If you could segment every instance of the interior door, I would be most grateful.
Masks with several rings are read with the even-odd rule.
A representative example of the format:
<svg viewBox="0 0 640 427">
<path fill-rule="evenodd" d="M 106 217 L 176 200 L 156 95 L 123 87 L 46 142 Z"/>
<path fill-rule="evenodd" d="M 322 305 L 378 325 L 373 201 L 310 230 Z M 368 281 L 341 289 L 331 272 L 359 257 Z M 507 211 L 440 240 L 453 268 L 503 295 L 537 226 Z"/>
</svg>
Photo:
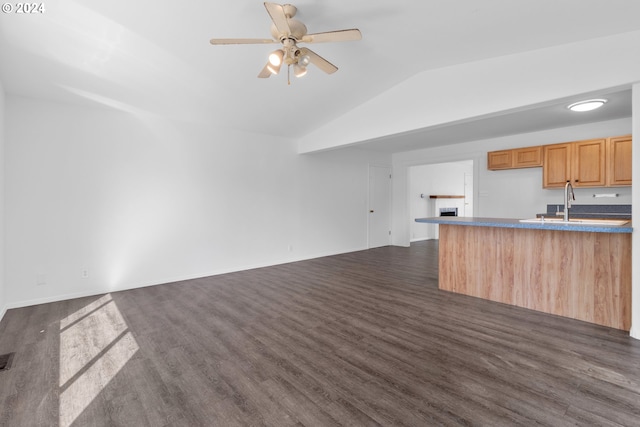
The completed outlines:
<svg viewBox="0 0 640 427">
<path fill-rule="evenodd" d="M 370 165 L 369 170 L 369 203 L 368 226 L 369 248 L 386 246 L 390 245 L 391 231 L 391 168 L 387 166 L 382 166 Z"/>
</svg>

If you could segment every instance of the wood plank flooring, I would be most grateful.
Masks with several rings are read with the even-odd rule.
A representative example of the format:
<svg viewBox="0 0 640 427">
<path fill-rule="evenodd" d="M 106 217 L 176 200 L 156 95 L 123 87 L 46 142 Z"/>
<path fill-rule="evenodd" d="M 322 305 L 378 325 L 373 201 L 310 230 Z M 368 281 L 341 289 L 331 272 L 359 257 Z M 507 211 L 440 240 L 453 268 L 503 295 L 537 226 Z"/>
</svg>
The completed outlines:
<svg viewBox="0 0 640 427">
<path fill-rule="evenodd" d="M 389 247 L 81 299 L 10 310 L 0 324 L 0 354 L 16 352 L 11 370 L 0 373 L 0 426 L 335 426 L 459 426 L 567 425 L 640 426 L 640 343 L 622 331 L 438 290 L 437 241 L 413 243 L 410 248 Z"/>
</svg>

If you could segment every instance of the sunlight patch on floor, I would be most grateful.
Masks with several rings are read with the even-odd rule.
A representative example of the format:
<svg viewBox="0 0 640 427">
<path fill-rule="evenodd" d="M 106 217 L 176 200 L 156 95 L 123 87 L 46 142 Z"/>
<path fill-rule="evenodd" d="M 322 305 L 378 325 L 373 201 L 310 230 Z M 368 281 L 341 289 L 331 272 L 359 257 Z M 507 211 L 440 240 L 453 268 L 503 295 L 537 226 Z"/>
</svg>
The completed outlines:
<svg viewBox="0 0 640 427">
<path fill-rule="evenodd" d="M 105 304 L 112 301 L 111 295 L 108 294 L 103 296 L 89 304 L 88 304 L 60 321 L 60 329 L 61 331 L 65 329 L 72 324 L 80 320 L 85 317 L 92 312 L 96 310 Z"/>
<path fill-rule="evenodd" d="M 61 321 L 60 348 L 60 400 L 59 425 L 63 427 L 71 425 L 78 417 L 104 389 L 133 356 L 139 348 L 116 304 L 108 294 L 79 310 Z"/>
</svg>

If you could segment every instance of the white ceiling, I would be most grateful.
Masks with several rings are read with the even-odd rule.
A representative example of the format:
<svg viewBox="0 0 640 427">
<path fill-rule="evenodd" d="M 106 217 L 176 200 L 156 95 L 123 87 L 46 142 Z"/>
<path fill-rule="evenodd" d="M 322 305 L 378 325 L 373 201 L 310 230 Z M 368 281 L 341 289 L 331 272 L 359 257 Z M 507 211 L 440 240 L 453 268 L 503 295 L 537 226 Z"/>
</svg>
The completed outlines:
<svg viewBox="0 0 640 427">
<path fill-rule="evenodd" d="M 7 93 L 66 102 L 103 105 L 137 114 L 206 122 L 252 132 L 294 138 L 304 135 L 418 73 L 430 69 L 632 31 L 640 30 L 640 2 L 623 0 L 403 0 L 392 2 L 320 0 L 297 0 L 298 16 L 311 33 L 358 27 L 364 36 L 362 41 L 309 45 L 313 50 L 341 68 L 330 76 L 311 66 L 308 75 L 287 85 L 286 72 L 268 79 L 256 79 L 274 45 L 211 46 L 207 41 L 213 37 L 269 38 L 270 20 L 260 0 L 170 2 L 110 0 L 47 0 L 44 14 L 0 13 L 0 78 Z M 632 115 L 628 88 L 617 88 L 607 111 L 580 118 L 566 114 L 560 101 L 527 109 L 426 130 L 370 142 L 367 146 L 378 150 L 398 151 L 466 140 L 471 135 L 489 137 L 575 124 L 577 120 L 597 121 Z"/>
</svg>

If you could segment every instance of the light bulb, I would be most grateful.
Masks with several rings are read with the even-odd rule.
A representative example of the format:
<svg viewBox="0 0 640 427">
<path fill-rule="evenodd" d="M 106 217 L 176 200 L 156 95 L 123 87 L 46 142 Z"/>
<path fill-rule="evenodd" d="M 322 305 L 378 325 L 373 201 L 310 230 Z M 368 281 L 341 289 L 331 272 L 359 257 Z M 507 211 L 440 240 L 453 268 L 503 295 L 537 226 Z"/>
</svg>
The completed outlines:
<svg viewBox="0 0 640 427">
<path fill-rule="evenodd" d="M 307 55 L 303 55 L 299 58 L 298 62 L 301 66 L 306 67 L 310 62 L 310 57 Z"/>
<path fill-rule="evenodd" d="M 280 70 L 283 60 L 284 54 L 282 50 L 276 50 L 270 54 L 268 60 L 267 69 L 273 74 L 278 74 Z"/>
<path fill-rule="evenodd" d="M 275 67 L 279 67 L 282 63 L 283 59 L 283 54 L 282 50 L 276 50 L 269 55 L 269 63 Z"/>
<path fill-rule="evenodd" d="M 297 64 L 294 64 L 294 75 L 299 78 L 299 77 L 303 77 L 307 73 L 307 69 L 305 66 L 298 64 L 300 63 L 295 63 Z"/>
</svg>

